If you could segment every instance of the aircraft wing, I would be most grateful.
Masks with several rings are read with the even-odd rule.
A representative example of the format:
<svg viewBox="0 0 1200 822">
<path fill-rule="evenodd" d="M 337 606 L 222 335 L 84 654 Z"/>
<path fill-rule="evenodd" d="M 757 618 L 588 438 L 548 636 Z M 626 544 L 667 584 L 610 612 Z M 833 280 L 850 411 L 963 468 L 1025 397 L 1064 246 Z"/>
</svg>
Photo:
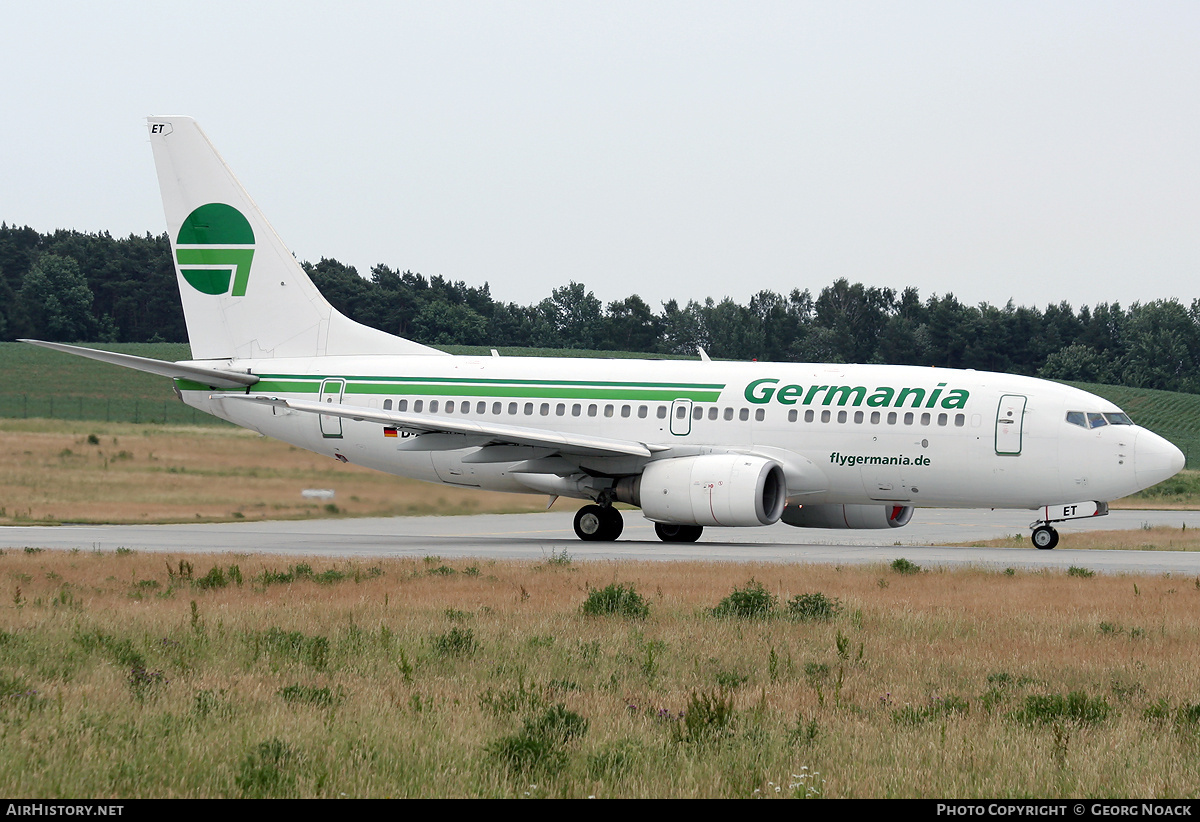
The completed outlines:
<svg viewBox="0 0 1200 822">
<path fill-rule="evenodd" d="M 377 423 L 415 434 L 435 433 L 467 436 L 467 441 L 457 442 L 453 439 L 436 440 L 439 446 L 433 450 L 451 449 L 491 444 L 509 444 L 553 448 L 561 452 L 590 456 L 621 456 L 652 457 L 656 452 L 668 450 L 666 446 L 654 446 L 639 442 L 494 423 L 468 418 L 394 412 L 348 405 L 289 399 L 249 394 L 213 394 L 212 399 L 247 401 L 303 412 Z M 414 441 L 414 450 L 422 446 Z"/>
</svg>

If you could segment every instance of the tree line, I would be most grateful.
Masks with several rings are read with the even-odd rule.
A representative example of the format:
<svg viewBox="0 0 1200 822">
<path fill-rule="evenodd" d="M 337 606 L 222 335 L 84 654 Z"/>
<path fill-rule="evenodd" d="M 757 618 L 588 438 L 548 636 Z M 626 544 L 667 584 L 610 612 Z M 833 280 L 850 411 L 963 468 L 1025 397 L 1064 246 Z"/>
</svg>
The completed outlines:
<svg viewBox="0 0 1200 822">
<path fill-rule="evenodd" d="M 636 295 L 604 304 L 582 283 L 570 282 L 534 305 L 495 301 L 487 284 L 478 287 L 377 264 L 365 278 L 353 268 L 329 258 L 303 266 L 334 307 L 362 323 L 430 345 L 478 345 L 692 354 L 702 347 L 711 357 L 746 360 L 883 363 L 965 368 L 1200 393 L 1200 298 L 1186 305 L 1175 299 L 1132 304 L 1102 303 L 1075 309 L 1065 302 L 1045 307 L 966 305 L 950 294 L 921 297 L 916 288 L 880 288 L 840 279 L 816 292 L 797 287 L 785 294 L 763 290 L 744 305 L 729 299 L 663 303 L 658 311 Z M 33 337 L 60 341 L 187 342 L 167 234 L 123 237 L 64 230 L 43 234 L 29 228 L 0 224 L 0 340 Z"/>
</svg>

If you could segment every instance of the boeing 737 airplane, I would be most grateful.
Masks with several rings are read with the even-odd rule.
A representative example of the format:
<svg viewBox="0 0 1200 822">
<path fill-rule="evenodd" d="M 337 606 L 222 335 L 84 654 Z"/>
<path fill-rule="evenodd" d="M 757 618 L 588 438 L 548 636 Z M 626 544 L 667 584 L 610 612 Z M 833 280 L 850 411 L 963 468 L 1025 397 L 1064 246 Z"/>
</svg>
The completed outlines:
<svg viewBox="0 0 1200 822">
<path fill-rule="evenodd" d="M 1184 455 L 1173 444 L 1134 423 L 1111 402 L 1074 388 L 1028 377 L 964 370 L 901 366 L 696 361 L 455 356 L 351 321 L 325 300 L 193 120 L 181 115 L 147 119 L 193 359 L 174 363 L 30 339 L 33 344 L 169 377 L 182 402 L 241 426 L 338 460 L 446 485 L 582 499 L 574 530 L 583 540 L 616 540 L 624 527 L 616 502 L 638 506 L 664 542 L 694 542 L 706 526 L 762 526 L 776 523 L 815 528 L 894 528 L 907 524 L 915 507 L 1010 508 L 1036 510 L 1032 539 L 1039 549 L 1057 545 L 1054 522 L 1107 514 L 1107 502 L 1158 483 L 1183 469 Z"/>
</svg>

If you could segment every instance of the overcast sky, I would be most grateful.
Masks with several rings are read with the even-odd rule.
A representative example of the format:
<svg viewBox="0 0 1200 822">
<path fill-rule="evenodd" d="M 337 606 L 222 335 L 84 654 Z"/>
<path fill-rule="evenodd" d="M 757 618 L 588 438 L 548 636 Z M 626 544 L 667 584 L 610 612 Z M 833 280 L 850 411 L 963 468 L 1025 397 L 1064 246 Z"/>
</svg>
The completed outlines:
<svg viewBox="0 0 1200 822">
<path fill-rule="evenodd" d="M 821 289 L 837 278 L 999 305 L 1089 304 L 1200 296 L 1200 2 L 697 2 L 219 2 L 39 2 L 5 4 L 0 33 L 0 220 L 36 228 L 159 234 L 165 227 L 143 118 L 154 113 L 193 115 L 300 260 L 335 257 L 366 274 L 375 263 L 482 285 L 498 300 L 531 303 L 573 279 L 606 302 L 638 293 L 656 310 L 665 299 L 748 299 L 759 290 Z"/>
</svg>

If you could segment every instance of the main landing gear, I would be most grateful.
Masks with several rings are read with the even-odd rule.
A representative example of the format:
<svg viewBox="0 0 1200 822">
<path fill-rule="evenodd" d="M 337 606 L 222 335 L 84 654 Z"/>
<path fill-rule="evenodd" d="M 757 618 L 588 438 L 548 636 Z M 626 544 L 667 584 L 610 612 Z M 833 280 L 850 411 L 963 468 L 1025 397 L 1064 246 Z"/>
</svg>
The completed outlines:
<svg viewBox="0 0 1200 822">
<path fill-rule="evenodd" d="M 574 519 L 574 531 L 580 539 L 586 541 L 615 541 L 623 531 L 623 520 L 620 512 L 610 505 L 601 505 L 591 504 L 585 506 L 578 511 Z"/>
<path fill-rule="evenodd" d="M 574 518 L 574 531 L 580 539 L 586 541 L 615 541 L 623 532 L 623 520 L 620 512 L 609 504 L 590 504 L 579 509 Z M 697 541 L 703 532 L 703 526 L 655 523 L 655 531 L 660 540 L 667 542 L 689 543 Z"/>
</svg>

